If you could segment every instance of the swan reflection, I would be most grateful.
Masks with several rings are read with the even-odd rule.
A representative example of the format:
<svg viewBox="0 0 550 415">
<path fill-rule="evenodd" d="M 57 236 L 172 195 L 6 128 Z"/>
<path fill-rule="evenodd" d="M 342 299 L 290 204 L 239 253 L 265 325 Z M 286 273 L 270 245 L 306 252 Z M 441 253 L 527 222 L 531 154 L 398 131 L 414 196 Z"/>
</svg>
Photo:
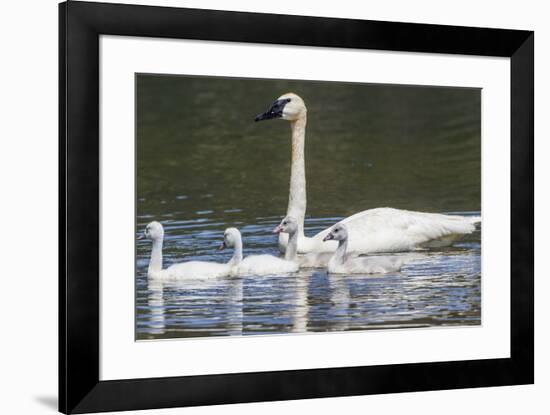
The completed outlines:
<svg viewBox="0 0 550 415">
<path fill-rule="evenodd" d="M 243 279 L 239 278 L 233 278 L 228 283 L 226 300 L 227 298 L 227 313 L 226 315 L 227 335 L 243 335 Z"/>
<path fill-rule="evenodd" d="M 330 293 L 330 299 L 332 319 L 331 330 L 336 331 L 343 331 L 349 328 L 350 293 L 350 291 L 348 284 L 348 277 L 344 275 L 334 274 L 328 274 Z"/>
<path fill-rule="evenodd" d="M 137 339 L 172 338 L 192 338 L 214 336 L 235 336 L 259 334 L 299 333 L 356 330 L 397 327 L 420 327 L 438 325 L 475 325 L 480 323 L 481 294 L 480 273 L 481 262 L 479 245 L 436 252 L 397 254 L 392 256 L 407 256 L 407 262 L 399 272 L 383 274 L 331 274 L 323 269 L 303 269 L 293 274 L 259 276 L 255 275 L 204 280 L 169 281 L 149 280 L 146 276 L 146 261 L 142 262 L 138 283 Z"/>
<path fill-rule="evenodd" d="M 151 334 L 160 335 L 164 334 L 165 330 L 165 313 L 164 290 L 164 285 L 162 281 L 158 280 L 149 280 L 148 283 L 148 301 L 147 301 L 150 312 L 149 319 L 149 329 Z"/>
<path fill-rule="evenodd" d="M 305 275 L 297 275 L 295 280 L 293 301 L 292 302 L 291 327 L 290 331 L 296 333 L 302 333 L 307 331 L 309 307 L 308 302 L 308 296 L 309 278 Z"/>
</svg>

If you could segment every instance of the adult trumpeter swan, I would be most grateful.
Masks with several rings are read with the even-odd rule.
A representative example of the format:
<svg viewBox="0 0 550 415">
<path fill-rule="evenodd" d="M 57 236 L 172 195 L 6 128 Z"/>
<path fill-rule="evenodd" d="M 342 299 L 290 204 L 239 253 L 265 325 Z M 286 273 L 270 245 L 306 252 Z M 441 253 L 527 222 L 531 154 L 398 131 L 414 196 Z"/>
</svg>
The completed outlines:
<svg viewBox="0 0 550 415">
<path fill-rule="evenodd" d="M 327 269 L 329 273 L 342 274 L 359 274 L 386 273 L 399 271 L 405 262 L 404 258 L 387 256 L 383 257 L 359 257 L 351 258 L 347 255 L 348 239 L 348 233 L 346 225 L 340 223 L 333 226 L 327 235 L 322 240 L 327 241 L 332 240 L 337 241 L 338 245 L 337 249 L 328 263 Z"/>
<path fill-rule="evenodd" d="M 377 208 L 360 212 L 342 220 L 347 225 L 350 238 L 348 250 L 363 253 L 406 251 L 430 241 L 453 235 L 472 233 L 475 229 L 475 223 L 479 222 L 480 218 L 467 217 L 409 211 L 390 208 Z M 291 92 L 279 97 L 266 112 L 256 116 L 255 121 L 281 118 L 289 121 L 291 128 L 292 150 L 289 201 L 286 215 L 295 217 L 300 227 L 298 237 L 298 253 L 321 252 L 334 252 L 338 245 L 335 241 L 323 243 L 323 238 L 328 234 L 329 228 L 312 237 L 305 237 L 304 232 L 304 220 L 306 208 L 306 185 L 304 152 L 305 134 L 307 119 L 307 110 L 302 98 Z M 279 234 L 279 247 L 285 251 L 289 237 L 285 234 Z"/>
<path fill-rule="evenodd" d="M 229 228 L 225 230 L 223 243 L 221 249 L 228 247 L 233 248 L 235 261 L 233 264 L 232 275 L 237 275 L 241 276 L 248 275 L 264 275 L 288 273 L 296 272 L 298 269 L 298 264 L 294 262 L 266 254 L 249 256 L 243 259 L 243 246 L 241 234 L 239 230 L 235 228 Z M 289 250 L 295 249 L 292 243 L 289 246 Z"/>
<path fill-rule="evenodd" d="M 164 231 L 163 227 L 159 222 L 153 221 L 147 225 L 144 233 L 144 237 L 152 241 L 152 248 L 150 260 L 148 268 L 148 277 L 152 279 L 167 280 L 204 279 L 222 277 L 230 275 L 233 265 L 237 260 L 236 255 L 226 264 L 215 263 L 200 261 L 191 261 L 172 265 L 164 270 L 163 266 L 162 251 L 163 247 Z"/>
</svg>

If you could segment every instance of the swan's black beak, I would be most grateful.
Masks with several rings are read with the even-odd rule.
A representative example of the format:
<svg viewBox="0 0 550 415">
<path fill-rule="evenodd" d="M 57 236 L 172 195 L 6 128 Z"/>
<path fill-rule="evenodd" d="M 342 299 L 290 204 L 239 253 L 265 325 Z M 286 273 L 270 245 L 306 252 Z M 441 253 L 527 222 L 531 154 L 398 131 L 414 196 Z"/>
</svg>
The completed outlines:
<svg viewBox="0 0 550 415">
<path fill-rule="evenodd" d="M 225 242 L 225 240 L 218 248 L 218 250 L 225 250 L 223 249 L 227 248 L 227 246 Z"/>
<path fill-rule="evenodd" d="M 332 234 L 333 233 L 331 233 L 327 234 L 323 239 L 323 242 L 330 240 L 333 240 L 334 238 Z"/>
<path fill-rule="evenodd" d="M 275 227 L 272 232 L 275 234 L 278 234 L 282 232 L 282 227 L 283 226 L 279 225 Z"/>
<path fill-rule="evenodd" d="M 264 120 L 279 118 L 282 118 L 283 114 L 283 110 L 285 106 L 291 100 L 287 98 L 288 99 L 279 99 L 274 102 L 269 110 L 261 114 L 258 114 L 255 118 L 256 122 Z"/>
</svg>

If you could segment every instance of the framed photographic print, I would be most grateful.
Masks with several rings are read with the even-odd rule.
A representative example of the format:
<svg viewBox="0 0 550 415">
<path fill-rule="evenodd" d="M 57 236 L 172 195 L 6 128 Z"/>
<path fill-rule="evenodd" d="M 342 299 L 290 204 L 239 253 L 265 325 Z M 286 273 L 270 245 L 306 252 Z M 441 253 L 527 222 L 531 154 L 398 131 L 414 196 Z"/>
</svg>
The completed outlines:
<svg viewBox="0 0 550 415">
<path fill-rule="evenodd" d="M 61 3 L 60 7 L 60 411 L 78 413 L 505 385 L 532 383 L 534 374 L 533 287 L 533 32 L 82 2 Z"/>
</svg>

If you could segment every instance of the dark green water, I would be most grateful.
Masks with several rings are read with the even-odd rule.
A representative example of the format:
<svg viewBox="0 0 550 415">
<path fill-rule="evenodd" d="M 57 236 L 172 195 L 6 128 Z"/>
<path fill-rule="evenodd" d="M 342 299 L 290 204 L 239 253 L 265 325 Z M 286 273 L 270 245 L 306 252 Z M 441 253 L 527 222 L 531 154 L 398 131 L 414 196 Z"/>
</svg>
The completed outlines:
<svg viewBox="0 0 550 415">
<path fill-rule="evenodd" d="M 290 130 L 287 121 L 277 120 L 254 123 L 255 114 L 265 111 L 271 102 L 284 92 L 293 91 L 304 99 L 308 108 L 306 163 L 308 203 L 305 233 L 312 235 L 342 218 L 365 209 L 387 206 L 413 210 L 473 215 L 481 212 L 481 97 L 478 89 L 353 84 L 341 83 L 138 75 L 136 80 L 137 144 L 137 232 L 141 232 L 148 221 L 159 220 L 166 231 L 164 254 L 165 265 L 193 259 L 226 262 L 231 254 L 216 251 L 226 227 L 237 226 L 243 233 L 246 253 L 277 253 L 276 238 L 269 232 L 286 212 L 290 166 Z M 334 277 L 321 270 L 304 271 L 292 276 L 252 277 L 220 281 L 168 284 L 148 283 L 146 273 L 150 242 L 137 241 L 137 339 L 243 334 L 259 334 L 420 326 L 480 324 L 480 235 L 478 231 L 449 247 L 425 252 L 425 258 L 407 266 L 399 273 L 375 276 Z"/>
</svg>

